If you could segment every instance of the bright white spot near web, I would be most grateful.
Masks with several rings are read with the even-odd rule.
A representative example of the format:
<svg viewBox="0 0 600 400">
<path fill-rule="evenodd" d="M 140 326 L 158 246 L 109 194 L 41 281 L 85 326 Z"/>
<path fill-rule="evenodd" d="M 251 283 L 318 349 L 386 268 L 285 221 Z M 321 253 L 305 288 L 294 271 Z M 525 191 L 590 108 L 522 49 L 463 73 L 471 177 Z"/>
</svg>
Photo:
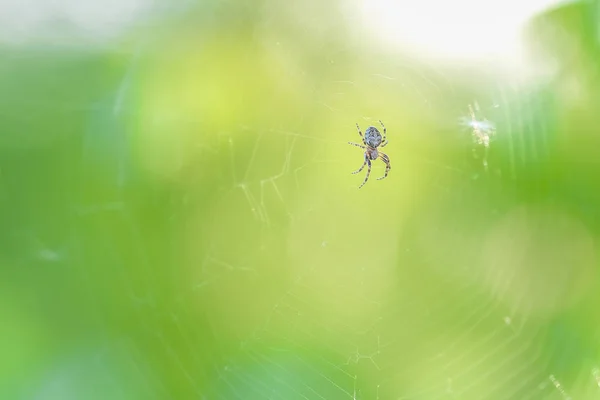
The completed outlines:
<svg viewBox="0 0 600 400">
<path fill-rule="evenodd" d="M 363 0 L 360 11 L 366 31 L 376 35 L 386 44 L 407 47 L 412 50 L 437 57 L 456 58 L 507 57 L 514 60 L 520 56 L 520 34 L 525 22 L 533 15 L 557 3 L 557 0 L 534 0 L 495 2 L 476 0 L 458 0 L 454 1 L 438 0 L 423 2 L 388 0 Z"/>
</svg>

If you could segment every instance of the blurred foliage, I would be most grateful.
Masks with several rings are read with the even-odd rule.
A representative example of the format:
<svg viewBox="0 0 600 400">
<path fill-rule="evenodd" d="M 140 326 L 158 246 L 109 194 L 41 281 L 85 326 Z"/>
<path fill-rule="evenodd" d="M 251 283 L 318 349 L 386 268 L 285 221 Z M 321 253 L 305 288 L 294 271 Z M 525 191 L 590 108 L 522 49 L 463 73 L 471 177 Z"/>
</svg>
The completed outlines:
<svg viewBox="0 0 600 400">
<path fill-rule="evenodd" d="M 535 67 L 528 81 L 478 64 L 434 63 L 376 45 L 331 3 L 308 2 L 304 6 L 266 0 L 258 4 L 207 2 L 194 11 L 140 27 L 114 46 L 85 49 L 5 47 L 0 50 L 0 219 L 3 228 L 0 234 L 0 399 L 312 399 L 559 398 L 595 399 L 600 383 L 598 291 L 599 179 L 597 112 L 600 106 L 598 21 L 591 3 L 568 4 L 534 17 L 527 30 L 527 45 Z M 358 192 L 364 174 L 350 175 L 362 162 L 361 151 L 345 143 L 360 140 L 354 126 L 357 121 L 363 130 L 380 119 L 387 125 L 392 170 L 388 179 L 377 181 L 384 168 L 375 162 L 370 182 Z M 467 107 L 478 99 L 482 113 L 497 129 L 488 149 L 474 143 Z"/>
</svg>

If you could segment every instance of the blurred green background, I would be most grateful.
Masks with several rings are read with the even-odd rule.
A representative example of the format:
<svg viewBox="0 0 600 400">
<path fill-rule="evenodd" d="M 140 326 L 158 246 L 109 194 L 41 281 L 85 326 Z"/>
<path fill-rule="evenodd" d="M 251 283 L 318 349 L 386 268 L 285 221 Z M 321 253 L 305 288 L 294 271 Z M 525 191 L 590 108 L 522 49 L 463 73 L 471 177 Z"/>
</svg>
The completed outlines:
<svg viewBox="0 0 600 400">
<path fill-rule="evenodd" d="M 89 4 L 61 3 L 65 11 L 33 4 L 27 12 L 5 4 L 0 66 L 0 399 L 596 399 L 600 394 L 598 248 L 600 193 L 600 132 L 596 118 L 600 110 L 599 8 L 597 2 L 563 3 L 528 16 L 517 57 L 476 53 L 492 48 L 492 36 L 502 38 L 499 11 L 489 1 L 476 9 L 449 1 L 436 16 L 406 17 L 417 3 L 293 2 L 261 1 L 166 3 L 140 12 L 119 32 L 116 25 L 143 2 L 111 3 L 97 10 Z M 392 170 L 382 181 L 383 163 L 375 161 L 370 181 L 359 190 L 365 172 L 351 175 L 364 161 L 361 150 L 346 143 L 360 141 L 354 124 L 364 129 L 381 119 L 386 126 Z M 444 45 L 435 49 L 397 39 L 410 23 Z M 30 26 L 32 12 L 52 13 L 52 23 Z M 461 56 L 451 57 L 452 44 L 463 44 Z"/>
</svg>

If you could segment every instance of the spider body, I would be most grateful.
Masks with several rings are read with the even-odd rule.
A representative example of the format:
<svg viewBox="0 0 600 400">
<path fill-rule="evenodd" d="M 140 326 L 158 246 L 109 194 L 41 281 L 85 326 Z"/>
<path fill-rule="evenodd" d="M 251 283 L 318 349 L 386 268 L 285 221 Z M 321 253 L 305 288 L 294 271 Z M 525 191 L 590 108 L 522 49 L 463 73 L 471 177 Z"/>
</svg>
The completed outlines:
<svg viewBox="0 0 600 400">
<path fill-rule="evenodd" d="M 364 161 L 362 166 L 356 171 L 352 173 L 355 174 L 361 172 L 366 164 L 368 167 L 367 173 L 364 182 L 358 187 L 361 188 L 368 181 L 371 170 L 371 162 L 379 158 L 386 164 L 386 169 L 383 177 L 378 178 L 378 180 L 384 179 L 388 174 L 391 167 L 389 157 L 384 153 L 378 150 L 379 147 L 383 148 L 388 144 L 386 136 L 386 129 L 382 122 L 379 121 L 383 129 L 383 137 L 378 129 L 373 126 L 368 127 L 364 135 L 364 137 L 358 124 L 356 124 L 358 132 L 362 139 L 363 145 L 351 142 L 349 144 L 359 147 L 365 150 L 364 155 Z"/>
</svg>

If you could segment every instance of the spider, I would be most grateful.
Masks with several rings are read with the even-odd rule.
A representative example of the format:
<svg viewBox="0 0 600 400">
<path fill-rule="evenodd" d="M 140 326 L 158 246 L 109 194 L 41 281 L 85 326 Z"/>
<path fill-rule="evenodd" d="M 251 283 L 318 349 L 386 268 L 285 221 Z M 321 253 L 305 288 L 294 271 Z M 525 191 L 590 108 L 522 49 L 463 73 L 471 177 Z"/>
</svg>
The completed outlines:
<svg viewBox="0 0 600 400">
<path fill-rule="evenodd" d="M 383 138 L 378 129 L 373 126 L 368 127 L 363 135 L 357 122 L 356 126 L 362 139 L 364 145 L 356 144 L 358 143 L 348 142 L 350 144 L 365 149 L 364 156 L 364 163 L 357 171 L 351 173 L 356 174 L 362 171 L 366 164 L 368 166 L 367 172 L 364 182 L 358 187 L 361 188 L 365 185 L 369 178 L 371 170 L 371 161 L 380 158 L 386 165 L 385 175 L 377 179 L 379 180 L 384 179 L 388 174 L 391 167 L 389 157 L 385 154 L 377 150 L 378 147 L 385 147 L 388 143 L 386 136 L 386 129 L 383 123 L 379 121 L 383 129 Z"/>
</svg>

